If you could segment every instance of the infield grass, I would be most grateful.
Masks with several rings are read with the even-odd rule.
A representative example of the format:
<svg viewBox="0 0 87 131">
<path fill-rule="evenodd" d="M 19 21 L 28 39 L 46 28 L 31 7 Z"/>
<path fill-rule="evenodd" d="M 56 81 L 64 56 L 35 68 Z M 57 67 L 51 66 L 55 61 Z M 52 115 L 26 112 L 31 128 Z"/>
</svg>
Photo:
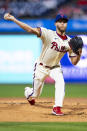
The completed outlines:
<svg viewBox="0 0 87 131">
<path fill-rule="evenodd" d="M 31 85 L 10 85 L 12 84 L 8 85 L 2 85 L 4 84 L 0 85 L 0 97 L 24 97 L 24 88 L 27 86 L 33 86 Z M 65 92 L 66 95 L 64 96 L 69 97 L 82 97 L 87 98 L 87 84 L 66 84 L 66 89 L 65 90 L 66 94 Z M 54 97 L 55 91 L 54 84 L 45 84 L 43 90 L 41 97 Z"/>
<path fill-rule="evenodd" d="M 81 123 L 76 122 L 78 123 L 72 122 L 73 123 L 67 122 L 45 122 L 39 123 L 41 122 L 36 123 L 38 122 L 28 123 L 29 122 L 25 123 L 24 122 L 20 123 L 14 122 L 15 123 L 11 122 L 6 122 L 8 123 L 4 122 L 5 123 L 1 122 L 0 125 L 0 131 L 87 131 L 87 123 L 85 122 L 83 123 L 79 122 Z"/>
</svg>

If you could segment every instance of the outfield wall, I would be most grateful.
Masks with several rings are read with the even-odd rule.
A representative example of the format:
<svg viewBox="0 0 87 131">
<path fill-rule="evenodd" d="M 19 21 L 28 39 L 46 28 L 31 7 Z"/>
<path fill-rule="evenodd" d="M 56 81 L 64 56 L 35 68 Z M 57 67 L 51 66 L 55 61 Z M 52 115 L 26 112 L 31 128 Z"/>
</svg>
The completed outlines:
<svg viewBox="0 0 87 131">
<path fill-rule="evenodd" d="M 35 36 L 31 35 L 0 35 L 0 83 L 30 83 L 32 82 L 32 78 L 33 70 L 34 63 L 36 59 L 40 54 L 41 48 L 41 40 Z M 73 66 L 70 62 L 68 58 L 68 54 L 65 54 L 65 55 L 61 61 L 62 66 L 63 70 L 64 78 L 66 82 L 87 82 L 87 52 L 86 54 L 87 48 L 87 36 L 81 36 L 84 42 L 84 46 L 82 56 L 80 62 L 76 65 L 78 66 Z M 50 82 L 50 79 L 48 79 L 46 80 Z"/>
<path fill-rule="evenodd" d="M 85 31 L 87 34 L 87 19 L 70 19 L 68 23 L 67 30 L 65 31 L 69 33 L 70 32 L 83 33 L 84 35 Z M 55 30 L 54 19 L 30 19 L 32 20 L 28 19 L 26 20 L 19 20 L 21 21 L 27 24 L 28 24 L 33 27 L 44 27 L 50 29 Z M 24 33 L 26 32 L 17 25 L 11 21 L 7 21 L 2 19 L 0 21 L 0 31 L 1 33 L 8 32 L 6 33 L 11 32 L 22 33 L 20 32 Z"/>
</svg>

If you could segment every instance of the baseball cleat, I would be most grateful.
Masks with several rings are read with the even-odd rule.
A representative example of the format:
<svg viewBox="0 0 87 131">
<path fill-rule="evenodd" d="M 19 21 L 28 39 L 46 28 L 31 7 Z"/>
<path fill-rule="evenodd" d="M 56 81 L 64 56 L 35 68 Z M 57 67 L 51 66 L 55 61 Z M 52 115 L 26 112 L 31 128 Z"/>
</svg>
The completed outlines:
<svg viewBox="0 0 87 131">
<path fill-rule="evenodd" d="M 61 112 L 61 107 L 53 107 L 52 115 L 53 114 L 59 116 L 63 116 L 64 114 L 65 113 Z"/>
<path fill-rule="evenodd" d="M 35 99 L 30 100 L 28 99 L 27 99 L 30 105 L 35 105 Z"/>
</svg>

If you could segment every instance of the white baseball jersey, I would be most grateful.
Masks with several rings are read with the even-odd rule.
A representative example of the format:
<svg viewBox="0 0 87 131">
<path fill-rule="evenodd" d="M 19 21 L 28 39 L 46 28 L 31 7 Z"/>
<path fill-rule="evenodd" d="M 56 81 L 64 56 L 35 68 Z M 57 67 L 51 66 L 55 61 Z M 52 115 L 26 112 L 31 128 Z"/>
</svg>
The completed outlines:
<svg viewBox="0 0 87 131">
<path fill-rule="evenodd" d="M 72 52 L 68 43 L 70 39 L 71 38 L 65 35 L 64 37 L 56 33 L 58 32 L 54 31 L 44 28 L 41 27 L 40 30 L 41 28 L 41 37 L 40 37 L 42 41 L 43 45 L 42 43 L 42 51 L 40 56 L 38 60 L 45 65 L 52 67 L 52 66 L 59 65 L 60 63 L 61 58 L 63 57 L 66 52 L 69 52 L 69 56 L 76 56 L 76 54 Z"/>
<path fill-rule="evenodd" d="M 33 85 L 34 89 L 33 87 L 32 93 L 31 91 L 29 92 L 30 89 L 25 90 L 25 92 L 26 90 L 25 95 L 27 99 L 29 96 L 35 97 L 34 98 L 39 96 L 41 94 L 43 87 L 44 81 L 47 76 L 50 76 L 53 80 L 54 78 L 55 84 L 55 103 L 54 107 L 58 107 L 56 106 L 62 107 L 63 103 L 63 101 L 65 93 L 65 85 L 63 75 L 63 74 L 61 69 L 62 68 L 55 65 L 60 65 L 60 61 L 62 57 L 63 57 L 66 52 L 69 52 L 69 56 L 76 56 L 76 54 L 74 54 L 70 48 L 69 44 L 68 43 L 70 39 L 70 37 L 66 36 L 67 35 L 63 36 L 62 36 L 56 33 L 58 32 L 50 30 L 43 28 L 41 28 L 41 37 L 40 37 L 42 41 L 43 45 L 42 43 L 42 51 L 40 57 L 38 59 L 37 63 L 35 65 L 33 77 L 34 80 Z M 45 66 L 53 67 L 53 68 L 48 68 Z M 53 66 L 58 67 L 56 68 L 55 69 Z M 40 65 L 45 65 L 43 66 Z"/>
</svg>

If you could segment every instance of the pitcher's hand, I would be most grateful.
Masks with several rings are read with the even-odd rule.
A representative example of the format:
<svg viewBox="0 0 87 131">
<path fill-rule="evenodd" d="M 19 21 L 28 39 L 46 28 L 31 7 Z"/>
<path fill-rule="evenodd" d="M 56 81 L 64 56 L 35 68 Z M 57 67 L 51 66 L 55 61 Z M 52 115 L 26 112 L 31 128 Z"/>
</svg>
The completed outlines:
<svg viewBox="0 0 87 131">
<path fill-rule="evenodd" d="M 14 21 L 15 17 L 9 14 L 10 13 L 5 13 L 7 14 L 4 14 L 4 18 L 5 20 L 9 20 Z"/>
</svg>

